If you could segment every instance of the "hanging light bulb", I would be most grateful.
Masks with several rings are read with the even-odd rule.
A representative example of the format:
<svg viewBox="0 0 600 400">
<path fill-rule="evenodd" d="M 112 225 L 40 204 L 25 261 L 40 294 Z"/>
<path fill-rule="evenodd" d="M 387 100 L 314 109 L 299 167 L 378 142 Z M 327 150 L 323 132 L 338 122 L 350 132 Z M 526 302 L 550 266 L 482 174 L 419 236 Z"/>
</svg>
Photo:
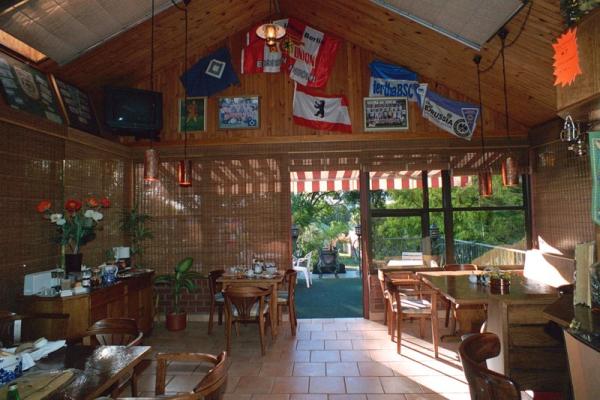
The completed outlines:
<svg viewBox="0 0 600 400">
<path fill-rule="evenodd" d="M 158 181 L 158 169 L 159 163 L 158 152 L 153 148 L 154 140 L 154 132 L 151 138 L 151 148 L 145 151 L 144 162 L 144 180 L 148 182 Z M 154 91 L 154 79 L 153 81 L 154 73 L 154 26 L 155 4 L 154 0 L 152 0 L 151 11 L 151 47 L 150 51 L 151 55 L 150 66 L 150 83 L 151 91 Z"/>
<path fill-rule="evenodd" d="M 155 148 L 150 148 L 145 151 L 144 160 L 144 180 L 148 182 L 158 181 L 158 167 L 159 163 L 158 154 Z"/>
<path fill-rule="evenodd" d="M 286 29 L 282 26 L 275 24 L 271 19 L 271 22 L 263 24 L 258 27 L 256 31 L 257 36 L 266 41 L 267 46 L 275 46 L 278 40 L 282 38 L 286 33 Z M 272 6 L 271 0 L 269 0 L 269 18 L 272 14 L 271 4 Z"/>
<path fill-rule="evenodd" d="M 179 161 L 178 168 L 178 185 L 184 187 L 188 187 L 192 185 L 192 161 L 188 159 L 184 159 Z"/>
<path fill-rule="evenodd" d="M 182 187 L 188 187 L 192 185 L 192 162 L 187 157 L 187 146 L 188 132 L 187 128 L 188 124 L 187 84 L 187 73 L 185 76 L 184 89 L 185 90 L 184 101 L 184 159 L 179 161 L 178 168 L 178 184 Z M 185 28 L 184 61 L 184 71 L 187 67 L 188 35 L 188 7 L 189 1 L 184 2 L 185 6 L 184 13 L 185 11 Z"/>
<path fill-rule="evenodd" d="M 512 153 L 510 146 L 509 113 L 508 110 L 508 95 L 506 74 L 505 53 L 505 40 L 508 34 L 507 29 L 502 29 L 498 34 L 501 40 L 501 54 L 502 62 L 503 84 L 505 107 L 505 123 L 507 140 L 509 148 L 509 155 L 501 162 L 501 173 L 503 186 L 507 187 L 519 185 L 519 167 L 518 162 Z"/>
<path fill-rule="evenodd" d="M 479 193 L 481 197 L 489 197 L 493 194 L 492 175 L 491 169 L 487 169 L 479 171 L 478 176 L 478 185 Z"/>
</svg>

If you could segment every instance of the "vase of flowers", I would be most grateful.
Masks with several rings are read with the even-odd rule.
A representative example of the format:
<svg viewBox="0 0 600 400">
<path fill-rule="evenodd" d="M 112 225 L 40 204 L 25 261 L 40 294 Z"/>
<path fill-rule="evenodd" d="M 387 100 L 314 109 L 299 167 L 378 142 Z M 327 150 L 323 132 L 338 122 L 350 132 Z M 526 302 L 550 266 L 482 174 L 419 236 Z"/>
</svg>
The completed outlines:
<svg viewBox="0 0 600 400">
<path fill-rule="evenodd" d="M 75 199 L 69 199 L 65 202 L 63 210 L 57 211 L 51 211 L 52 203 L 48 200 L 42 200 L 36 207 L 37 211 L 57 227 L 58 238 L 58 242 L 70 250 L 70 253 L 65 254 L 65 267 L 67 272 L 76 272 L 81 270 L 82 258 L 80 251 L 80 247 L 94 239 L 97 226 L 104 216 L 99 210 L 110 207 L 110 200 L 107 198 L 98 199 L 94 197 L 90 197 L 82 201 Z"/>
</svg>

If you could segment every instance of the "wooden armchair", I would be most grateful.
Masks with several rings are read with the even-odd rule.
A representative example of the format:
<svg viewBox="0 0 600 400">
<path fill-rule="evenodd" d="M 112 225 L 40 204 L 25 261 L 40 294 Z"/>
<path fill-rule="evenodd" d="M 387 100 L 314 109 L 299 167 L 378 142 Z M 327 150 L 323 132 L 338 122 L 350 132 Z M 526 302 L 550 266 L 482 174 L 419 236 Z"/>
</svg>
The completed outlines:
<svg viewBox="0 0 600 400">
<path fill-rule="evenodd" d="M 285 278 L 284 280 L 287 290 L 280 290 L 277 295 L 278 305 L 278 322 L 282 322 L 282 310 L 285 305 L 288 309 L 292 337 L 296 335 L 297 322 L 295 308 L 295 288 L 297 280 L 297 272 L 292 269 L 288 269 L 285 273 Z"/>
<path fill-rule="evenodd" d="M 431 323 L 433 345 L 435 358 L 438 358 L 438 352 L 439 334 L 437 310 L 437 292 L 429 289 L 424 289 L 421 280 L 416 279 L 389 280 L 386 285 L 391 297 L 388 313 L 388 325 L 391 329 L 391 336 L 393 341 L 395 331 L 396 335 L 397 349 L 397 353 L 401 355 L 401 346 L 402 322 L 404 318 L 414 318 L 419 319 L 419 329 L 420 337 L 423 338 L 425 330 L 425 320 L 430 319 Z"/>
<path fill-rule="evenodd" d="M 459 353 L 461 361 L 469 387 L 472 400 L 517 400 L 521 399 L 520 392 L 516 384 L 507 377 L 488 369 L 485 363 L 487 359 L 495 357 L 499 355 L 501 346 L 499 338 L 493 333 L 472 334 L 464 339 L 459 347 Z"/>
<path fill-rule="evenodd" d="M 216 280 L 224 274 L 224 270 L 214 270 L 209 272 L 208 276 L 208 280 L 210 296 L 210 308 L 209 313 L 208 334 L 211 335 L 213 326 L 213 321 L 215 309 L 217 309 L 218 313 L 218 324 L 222 326 L 223 318 L 224 300 L 224 296 L 222 292 L 222 285 Z"/>
<path fill-rule="evenodd" d="M 260 342 L 262 355 L 265 355 L 265 324 L 269 324 L 271 316 L 270 317 L 269 306 L 266 297 L 271 293 L 271 289 L 255 286 L 228 286 L 224 293 L 225 297 L 226 331 L 227 352 L 231 353 L 231 327 L 236 324 L 236 331 L 238 323 L 257 323 L 259 327 Z M 277 316 L 272 317 L 277 318 Z"/>
</svg>

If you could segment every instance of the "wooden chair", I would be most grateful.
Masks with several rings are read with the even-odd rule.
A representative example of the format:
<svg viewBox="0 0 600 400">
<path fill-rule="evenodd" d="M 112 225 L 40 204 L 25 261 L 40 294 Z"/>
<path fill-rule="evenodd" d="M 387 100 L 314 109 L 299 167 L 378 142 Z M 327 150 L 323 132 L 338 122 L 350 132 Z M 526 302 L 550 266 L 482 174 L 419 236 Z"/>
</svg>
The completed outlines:
<svg viewBox="0 0 600 400">
<path fill-rule="evenodd" d="M 517 400 L 521 399 L 520 392 L 516 384 L 507 377 L 486 368 L 485 360 L 498 356 L 500 352 L 500 342 L 498 337 L 492 333 L 482 333 L 480 334 L 474 334 L 464 339 L 459 347 L 459 353 L 465 375 L 470 388 L 471 399 L 476 400 Z"/>
<path fill-rule="evenodd" d="M 266 300 L 267 296 L 271 293 L 271 289 L 255 286 L 228 286 L 224 292 L 225 299 L 226 333 L 227 351 L 231 353 L 231 329 L 234 324 L 244 323 L 258 323 L 262 356 L 265 355 L 265 324 L 270 324 L 270 315 L 268 302 Z"/>
<path fill-rule="evenodd" d="M 474 264 L 447 264 L 443 267 L 445 271 L 476 271 L 478 267 Z M 450 313 L 451 308 L 452 310 L 452 316 L 456 322 L 456 306 L 451 303 L 448 299 L 445 299 L 446 305 L 445 323 L 445 327 L 448 327 L 449 323 Z M 451 330 L 454 331 L 454 328 Z"/>
<path fill-rule="evenodd" d="M 424 289 L 421 280 L 417 279 L 404 279 L 401 281 L 387 281 L 386 285 L 391 297 L 391 306 L 388 312 L 388 324 L 391 328 L 391 336 L 393 341 L 394 335 L 394 331 L 396 333 L 397 353 L 401 355 L 401 346 L 402 324 L 403 319 L 408 317 L 419 319 L 419 329 L 420 337 L 424 338 L 425 320 L 431 319 L 432 337 L 435 358 L 438 358 L 438 349 L 439 337 L 437 307 L 437 292 L 433 290 Z M 407 289 L 402 288 L 411 282 L 414 286 Z"/>
<path fill-rule="evenodd" d="M 106 318 L 96 322 L 86 330 L 82 340 L 85 345 L 127 346 L 128 347 L 142 345 L 143 333 L 138 329 L 136 320 L 129 318 Z M 131 376 L 124 379 L 111 392 L 112 397 L 118 396 L 128 384 L 131 384 L 131 392 L 133 396 L 137 396 L 138 392 L 138 383 L 139 375 L 148 365 L 148 363 L 140 363 Z"/>
<path fill-rule="evenodd" d="M 167 364 L 173 362 L 207 362 L 214 365 L 202 379 L 194 388 L 192 393 L 174 397 L 176 399 L 192 399 L 219 400 L 223 399 L 228 376 L 227 372 L 228 368 L 227 363 L 227 352 L 224 351 L 216 357 L 210 354 L 196 353 L 160 353 L 156 355 L 157 367 L 155 391 L 156 396 L 165 394 L 166 382 Z"/>
<path fill-rule="evenodd" d="M 214 270 L 209 272 L 208 276 L 208 280 L 210 296 L 210 309 L 209 313 L 208 334 L 210 335 L 212 331 L 215 308 L 218 310 L 218 324 L 222 326 L 223 320 L 224 298 L 222 291 L 222 284 L 218 283 L 216 280 L 224 274 L 224 270 Z"/>
<path fill-rule="evenodd" d="M 289 316 L 291 332 L 292 336 L 296 336 L 297 321 L 295 309 L 295 288 L 297 280 L 297 272 L 292 269 L 288 269 L 285 273 L 285 277 L 284 281 L 287 286 L 287 290 L 282 290 L 278 291 L 278 322 L 282 322 L 282 310 L 283 306 L 287 306 Z"/>
<path fill-rule="evenodd" d="M 20 344 L 23 341 L 33 341 L 45 335 L 50 340 L 64 339 L 67 334 L 67 330 L 69 314 L 51 313 L 35 313 L 17 314 L 13 312 L 5 310 L 0 310 L 0 347 L 7 347 Z M 49 331 L 53 332 L 54 336 L 48 336 L 46 327 L 50 327 Z"/>
<path fill-rule="evenodd" d="M 380 280 L 380 284 L 382 288 L 384 300 L 384 313 L 385 323 L 388 327 L 388 335 L 392 335 L 392 327 L 388 322 L 389 316 L 391 312 L 392 302 L 394 301 L 393 294 L 387 287 L 387 282 L 393 282 L 394 287 L 400 287 L 405 294 L 410 291 L 414 292 L 417 288 L 415 282 L 419 282 L 413 272 L 406 272 L 396 271 L 385 274 L 379 271 L 378 277 Z"/>
</svg>

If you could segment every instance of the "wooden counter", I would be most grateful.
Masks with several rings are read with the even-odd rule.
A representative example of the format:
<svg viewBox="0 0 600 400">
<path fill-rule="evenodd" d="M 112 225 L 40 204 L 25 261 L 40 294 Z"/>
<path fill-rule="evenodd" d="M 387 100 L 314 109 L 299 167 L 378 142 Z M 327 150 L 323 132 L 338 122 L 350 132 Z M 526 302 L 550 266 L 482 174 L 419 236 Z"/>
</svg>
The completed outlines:
<svg viewBox="0 0 600 400">
<path fill-rule="evenodd" d="M 80 337 L 90 325 L 101 319 L 111 317 L 127 317 L 136 319 L 139 329 L 143 331 L 145 335 L 151 332 L 153 325 L 154 308 L 153 295 L 153 272 L 145 272 L 128 278 L 122 279 L 113 285 L 105 287 L 94 288 L 90 293 L 65 297 L 55 297 L 25 296 L 25 312 L 38 313 L 60 313 L 69 315 L 68 325 L 66 331 L 67 338 L 72 339 Z M 56 321 L 47 321 L 35 327 L 35 334 L 50 339 L 60 339 L 65 330 L 64 327 L 58 326 Z"/>
</svg>

